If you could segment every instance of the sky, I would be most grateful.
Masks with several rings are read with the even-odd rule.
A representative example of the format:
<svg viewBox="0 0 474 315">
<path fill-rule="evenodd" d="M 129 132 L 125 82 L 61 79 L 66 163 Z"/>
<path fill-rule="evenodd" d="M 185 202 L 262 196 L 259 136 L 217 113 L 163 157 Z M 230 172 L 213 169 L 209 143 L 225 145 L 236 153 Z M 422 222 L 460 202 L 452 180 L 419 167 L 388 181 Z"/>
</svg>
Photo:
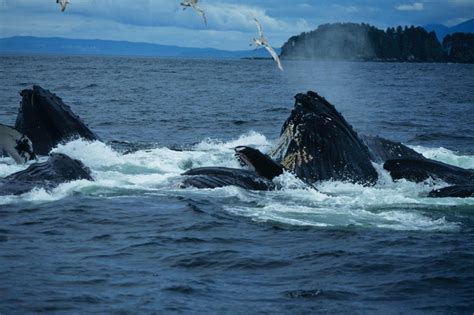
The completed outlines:
<svg viewBox="0 0 474 315">
<path fill-rule="evenodd" d="M 228 50 L 248 50 L 252 38 L 259 35 L 252 17 L 257 17 L 261 22 L 268 38 L 273 46 L 280 47 L 291 36 L 315 29 L 320 24 L 338 22 L 365 22 L 384 29 L 389 26 L 406 25 L 443 24 L 451 27 L 474 17 L 474 0 L 285 0 L 200 0 L 199 4 L 206 12 L 209 24 L 205 26 L 201 17 L 191 10 L 181 10 L 180 0 L 72 0 L 66 11 L 61 13 L 55 0 L 0 0 L 0 38 L 16 36 L 63 37 L 81 39 L 96 39 L 123 40 L 135 42 L 145 42 L 186 47 L 209 47 Z"/>
</svg>

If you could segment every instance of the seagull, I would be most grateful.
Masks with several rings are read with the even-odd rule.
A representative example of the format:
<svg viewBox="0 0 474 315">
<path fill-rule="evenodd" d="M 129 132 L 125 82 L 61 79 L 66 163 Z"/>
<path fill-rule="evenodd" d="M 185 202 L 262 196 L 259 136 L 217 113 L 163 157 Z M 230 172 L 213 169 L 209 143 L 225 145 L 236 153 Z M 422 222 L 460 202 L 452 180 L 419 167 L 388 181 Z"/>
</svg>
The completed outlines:
<svg viewBox="0 0 474 315">
<path fill-rule="evenodd" d="M 56 0 L 56 3 L 60 5 L 61 11 L 62 12 L 64 12 L 66 8 L 66 6 L 70 3 L 69 0 Z"/>
<path fill-rule="evenodd" d="M 207 21 L 205 13 L 205 11 L 197 5 L 198 1 L 199 0 L 186 0 L 182 2 L 181 1 L 181 6 L 183 6 L 183 10 L 185 10 L 189 7 L 193 8 L 197 13 L 203 17 L 205 25 L 207 26 Z"/>
<path fill-rule="evenodd" d="M 250 46 L 255 45 L 257 49 L 263 46 L 269 52 L 272 57 L 276 62 L 280 70 L 283 71 L 283 68 L 280 60 L 278 55 L 269 43 L 267 38 L 265 37 L 263 33 L 263 29 L 260 23 L 257 18 L 254 18 L 255 21 L 257 25 L 259 32 L 260 38 L 256 39 L 254 37 L 253 41 L 254 42 L 250 44 Z"/>
</svg>

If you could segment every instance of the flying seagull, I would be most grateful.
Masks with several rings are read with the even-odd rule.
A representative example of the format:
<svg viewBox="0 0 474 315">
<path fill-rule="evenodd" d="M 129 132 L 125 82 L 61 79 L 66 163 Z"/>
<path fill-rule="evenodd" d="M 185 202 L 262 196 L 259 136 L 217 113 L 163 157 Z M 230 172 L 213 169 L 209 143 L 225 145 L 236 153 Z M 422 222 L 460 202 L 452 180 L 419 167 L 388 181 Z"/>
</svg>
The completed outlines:
<svg viewBox="0 0 474 315">
<path fill-rule="evenodd" d="M 66 6 L 70 3 L 69 0 L 56 0 L 56 3 L 60 5 L 61 11 L 62 12 L 64 12 L 66 8 Z"/>
<path fill-rule="evenodd" d="M 263 29 L 258 19 L 254 18 L 255 21 L 257 25 L 259 32 L 260 38 L 256 39 L 254 37 L 253 42 L 250 46 L 254 45 L 258 48 L 263 46 L 270 54 L 277 64 L 279 69 L 283 71 L 283 68 L 280 60 L 278 55 L 269 43 L 267 38 L 264 36 Z"/>
<path fill-rule="evenodd" d="M 207 21 L 205 13 L 205 11 L 197 5 L 198 1 L 199 0 L 186 0 L 182 2 L 181 1 L 181 6 L 183 6 L 183 10 L 185 10 L 189 7 L 190 7 L 195 10 L 198 14 L 202 16 L 205 24 L 207 27 Z"/>
</svg>

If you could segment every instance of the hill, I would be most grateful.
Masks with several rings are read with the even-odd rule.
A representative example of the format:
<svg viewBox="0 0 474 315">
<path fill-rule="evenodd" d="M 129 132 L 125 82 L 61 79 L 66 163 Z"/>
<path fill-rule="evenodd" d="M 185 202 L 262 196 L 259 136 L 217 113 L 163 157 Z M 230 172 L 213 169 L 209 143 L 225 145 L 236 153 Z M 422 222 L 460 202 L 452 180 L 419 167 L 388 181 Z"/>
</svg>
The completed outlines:
<svg viewBox="0 0 474 315">
<path fill-rule="evenodd" d="M 448 35 L 450 35 L 456 33 L 474 33 L 474 19 L 472 19 L 452 27 L 448 27 L 444 25 L 440 24 L 431 24 L 423 26 L 423 28 L 427 30 L 429 32 L 434 31 L 437 35 L 439 41 L 442 42 L 444 38 Z"/>
<path fill-rule="evenodd" d="M 282 47 L 281 58 L 286 59 L 352 60 L 375 61 L 430 62 L 470 62 L 474 48 L 471 44 L 474 34 L 455 33 L 444 46 L 437 39 L 435 32 L 428 32 L 424 28 L 415 26 L 407 27 L 387 28 L 387 30 L 382 30 L 368 24 L 342 23 L 320 25 L 316 30 L 291 37 Z M 451 46 L 455 48 L 456 54 L 451 54 Z"/>
<path fill-rule="evenodd" d="M 263 49 L 248 51 L 228 51 L 209 48 L 192 48 L 146 43 L 139 43 L 123 41 L 97 40 L 72 39 L 62 38 L 19 37 L 13 37 L 0 39 L 0 54 L 38 54 L 61 55 L 96 55 L 119 56 L 146 56 L 169 57 L 206 58 L 260 58 L 269 57 L 267 52 Z"/>
</svg>

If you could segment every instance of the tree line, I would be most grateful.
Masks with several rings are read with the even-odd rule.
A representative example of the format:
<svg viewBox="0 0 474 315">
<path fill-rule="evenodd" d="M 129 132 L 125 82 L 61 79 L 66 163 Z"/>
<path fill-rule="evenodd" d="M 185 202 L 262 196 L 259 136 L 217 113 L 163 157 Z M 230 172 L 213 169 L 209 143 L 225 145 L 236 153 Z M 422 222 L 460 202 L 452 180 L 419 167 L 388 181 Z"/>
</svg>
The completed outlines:
<svg viewBox="0 0 474 315">
<path fill-rule="evenodd" d="M 428 32 L 424 28 L 412 26 L 389 28 L 382 30 L 368 24 L 344 23 L 320 25 L 316 30 L 291 37 L 282 47 L 281 57 L 287 59 L 313 59 L 346 60 L 387 61 L 420 62 L 447 62 L 474 63 L 474 34 L 458 33 L 446 36 L 441 44 L 438 40 L 435 32 Z"/>
</svg>

